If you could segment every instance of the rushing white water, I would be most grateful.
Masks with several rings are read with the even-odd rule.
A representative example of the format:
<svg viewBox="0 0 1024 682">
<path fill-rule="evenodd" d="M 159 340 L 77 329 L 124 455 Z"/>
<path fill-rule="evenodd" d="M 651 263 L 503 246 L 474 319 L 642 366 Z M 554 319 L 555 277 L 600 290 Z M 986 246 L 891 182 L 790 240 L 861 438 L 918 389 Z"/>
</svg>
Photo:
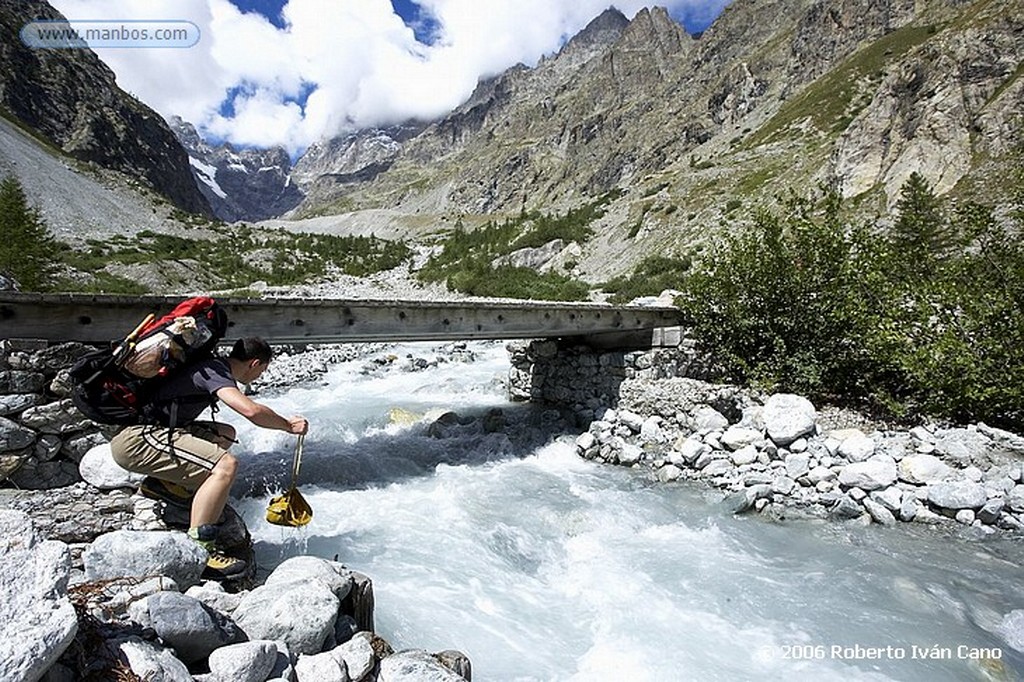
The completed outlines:
<svg viewBox="0 0 1024 682">
<path fill-rule="evenodd" d="M 284 413 L 302 413 L 311 420 L 300 481 L 303 493 L 315 511 L 312 524 L 299 532 L 265 524 L 266 494 L 234 500 L 257 540 L 257 558 L 265 570 L 299 552 L 337 559 L 374 579 L 377 631 L 397 648 L 459 649 L 472 659 L 475 680 L 922 680 L 1019 679 L 1024 658 L 994 632 L 1005 613 L 1023 607 L 1024 550 L 1009 540 L 951 541 L 938 530 L 904 525 L 895 529 L 808 522 L 773 524 L 755 516 L 731 517 L 694 484 L 653 484 L 647 472 L 600 465 L 576 458 L 571 439 L 543 435 L 553 415 L 506 403 L 500 381 L 509 364 L 502 346 L 478 344 L 475 363 L 450 362 L 417 372 L 403 371 L 406 353 L 432 358 L 429 345 L 394 349 L 400 360 L 384 367 L 362 359 L 333 368 L 322 386 L 297 388 L 262 399 Z M 240 429 L 244 465 L 239 495 L 286 482 L 294 440 L 232 420 Z M 503 433 L 485 433 L 479 423 L 450 426 L 437 438 L 427 433 L 427 421 L 405 426 L 389 425 L 389 413 L 395 407 L 421 414 L 435 408 L 477 415 L 501 406 L 509 423 Z"/>
</svg>

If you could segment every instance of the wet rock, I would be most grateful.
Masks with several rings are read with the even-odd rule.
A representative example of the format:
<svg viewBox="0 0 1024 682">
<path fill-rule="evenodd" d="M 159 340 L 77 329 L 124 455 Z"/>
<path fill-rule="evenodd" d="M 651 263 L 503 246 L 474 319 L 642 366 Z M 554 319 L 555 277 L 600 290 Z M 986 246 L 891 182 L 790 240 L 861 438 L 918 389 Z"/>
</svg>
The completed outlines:
<svg viewBox="0 0 1024 682">
<path fill-rule="evenodd" d="M 842 496 L 829 511 L 829 516 L 834 519 L 839 520 L 845 520 L 859 518 L 864 512 L 864 508 L 854 500 L 846 496 Z"/>
<path fill-rule="evenodd" d="M 896 519 L 892 512 L 883 505 L 869 498 L 863 499 L 862 504 L 871 516 L 873 520 L 883 525 L 892 525 L 896 523 Z"/>
<path fill-rule="evenodd" d="M 410 650 L 398 652 L 381 660 L 378 682 L 466 682 L 464 678 L 446 667 L 436 658 L 427 652 L 418 650 Z"/>
<path fill-rule="evenodd" d="M 977 513 L 977 518 L 987 524 L 992 524 L 996 522 L 1005 506 L 1004 500 L 1000 498 L 994 498 L 988 500 L 982 508 Z"/>
<path fill-rule="evenodd" d="M 657 477 L 660 482 L 665 483 L 671 482 L 677 480 L 683 476 L 683 471 L 678 467 L 672 464 L 667 464 L 659 469 L 657 473 Z"/>
</svg>

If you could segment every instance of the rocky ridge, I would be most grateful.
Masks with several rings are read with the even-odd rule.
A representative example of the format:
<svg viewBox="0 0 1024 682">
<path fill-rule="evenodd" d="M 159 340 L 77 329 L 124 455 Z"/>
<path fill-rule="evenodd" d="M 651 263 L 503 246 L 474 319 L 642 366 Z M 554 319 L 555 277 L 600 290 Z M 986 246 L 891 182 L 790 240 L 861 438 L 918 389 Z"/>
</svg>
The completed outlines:
<svg viewBox="0 0 1024 682">
<path fill-rule="evenodd" d="M 291 159 L 282 147 L 237 150 L 226 142 L 214 147 L 203 140 L 193 125 L 176 116 L 171 118 L 169 124 L 177 139 L 187 153 L 191 171 L 200 190 L 209 203 L 215 216 L 227 222 L 257 221 L 287 213 L 302 200 L 303 194 L 291 179 Z"/>
<path fill-rule="evenodd" d="M 118 87 L 113 73 L 90 49 L 31 49 L 21 42 L 18 31 L 31 20 L 64 20 L 63 16 L 43 0 L 0 4 L 0 103 L 5 117 L 13 117 L 30 128 L 72 158 L 120 173 L 145 185 L 186 212 L 210 215 L 210 207 L 191 177 L 186 156 L 165 122 L 157 113 Z"/>
<path fill-rule="evenodd" d="M 629 269 L 646 255 L 670 253 L 704 239 L 728 213 L 730 198 L 745 206 L 768 200 L 788 187 L 800 193 L 821 182 L 835 186 L 865 214 L 887 213 L 907 176 L 916 169 L 942 192 L 984 200 L 991 198 L 992 178 L 1020 137 L 1015 119 L 1024 91 L 1016 67 L 1024 53 L 1024 11 L 1016 4 L 946 0 L 852 3 L 839 0 L 775 0 L 769 3 L 733 2 L 699 39 L 690 38 L 662 9 L 641 10 L 630 23 L 610 9 L 558 53 L 529 68 L 520 65 L 482 83 L 467 102 L 405 143 L 387 170 L 364 182 L 320 183 L 300 210 L 300 215 L 339 215 L 335 222 L 341 232 L 360 214 L 377 228 L 400 223 L 387 213 L 360 213 L 385 209 L 399 215 L 517 214 L 521 209 L 564 210 L 615 189 L 627 190 L 596 225 L 598 236 L 586 245 L 573 274 L 594 282 Z"/>
</svg>

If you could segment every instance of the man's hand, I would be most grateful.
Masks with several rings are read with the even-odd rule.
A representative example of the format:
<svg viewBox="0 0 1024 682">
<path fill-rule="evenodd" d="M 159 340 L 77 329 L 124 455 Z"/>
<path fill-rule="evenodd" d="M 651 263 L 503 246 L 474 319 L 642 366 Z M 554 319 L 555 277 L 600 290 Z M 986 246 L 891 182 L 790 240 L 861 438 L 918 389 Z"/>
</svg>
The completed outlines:
<svg viewBox="0 0 1024 682">
<path fill-rule="evenodd" d="M 289 432 L 297 435 L 305 435 L 308 431 L 308 422 L 304 417 L 298 416 L 288 417 L 289 427 L 290 425 Z"/>
</svg>

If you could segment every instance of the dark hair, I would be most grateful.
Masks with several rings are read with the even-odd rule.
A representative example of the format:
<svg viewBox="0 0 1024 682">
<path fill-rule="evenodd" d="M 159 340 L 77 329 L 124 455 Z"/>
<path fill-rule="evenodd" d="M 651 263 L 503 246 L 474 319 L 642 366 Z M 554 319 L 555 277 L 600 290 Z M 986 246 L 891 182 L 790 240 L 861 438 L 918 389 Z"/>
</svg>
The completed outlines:
<svg viewBox="0 0 1024 682">
<path fill-rule="evenodd" d="M 245 361 L 256 359 L 265 364 L 269 363 L 274 353 L 268 343 L 259 337 L 247 337 L 238 339 L 235 343 L 229 355 L 230 358 Z"/>
</svg>

